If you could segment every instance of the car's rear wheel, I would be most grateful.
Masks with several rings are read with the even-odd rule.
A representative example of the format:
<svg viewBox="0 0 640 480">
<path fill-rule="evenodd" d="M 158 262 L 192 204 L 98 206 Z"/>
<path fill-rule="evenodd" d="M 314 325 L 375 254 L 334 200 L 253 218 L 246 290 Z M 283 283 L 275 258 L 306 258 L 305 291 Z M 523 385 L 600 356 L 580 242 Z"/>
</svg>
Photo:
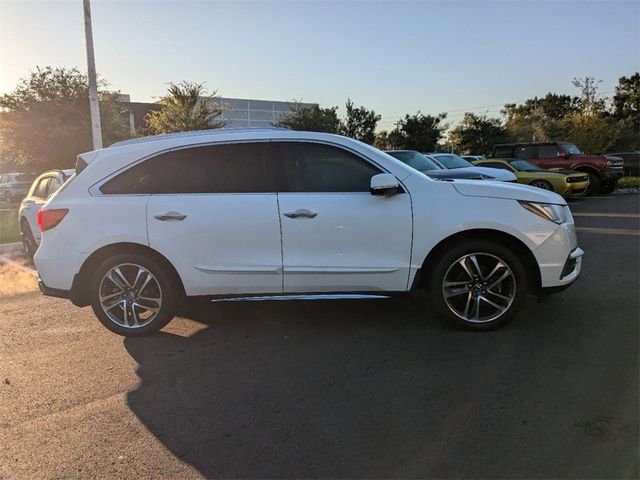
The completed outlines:
<svg viewBox="0 0 640 480">
<path fill-rule="evenodd" d="M 21 238 L 25 252 L 32 260 L 38 247 L 38 246 L 35 240 L 31 229 L 27 220 L 23 218 L 20 223 Z"/>
<path fill-rule="evenodd" d="M 554 191 L 553 187 L 551 183 L 545 180 L 539 179 L 537 179 L 529 183 L 531 184 L 529 185 L 539 188 L 550 191 Z"/>
<path fill-rule="evenodd" d="M 468 240 L 457 244 L 441 255 L 433 271 L 429 288 L 436 305 L 442 313 L 450 319 L 469 328 L 480 330 L 490 330 L 505 324 L 523 306 L 528 290 L 526 270 L 522 262 L 513 250 L 492 241 L 484 240 Z"/>
<path fill-rule="evenodd" d="M 91 304 L 95 314 L 104 326 L 116 334 L 127 336 L 141 336 L 157 331 L 171 321 L 175 313 L 178 299 L 175 281 L 170 273 L 156 260 L 141 254 L 118 254 L 103 261 L 95 270 L 90 286 Z"/>
</svg>

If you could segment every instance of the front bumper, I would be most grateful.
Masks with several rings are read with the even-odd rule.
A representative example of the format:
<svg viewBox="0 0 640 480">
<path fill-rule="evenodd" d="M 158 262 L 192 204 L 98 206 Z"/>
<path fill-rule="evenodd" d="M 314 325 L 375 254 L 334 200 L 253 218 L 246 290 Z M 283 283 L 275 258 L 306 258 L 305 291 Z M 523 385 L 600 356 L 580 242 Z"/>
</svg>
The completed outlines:
<svg viewBox="0 0 640 480">
<path fill-rule="evenodd" d="M 540 271 L 540 288 L 559 287 L 570 284 L 579 276 L 581 270 L 582 262 L 583 250 L 578 247 L 574 223 L 561 224 L 554 233 L 533 252 L 538 264 Z"/>
</svg>

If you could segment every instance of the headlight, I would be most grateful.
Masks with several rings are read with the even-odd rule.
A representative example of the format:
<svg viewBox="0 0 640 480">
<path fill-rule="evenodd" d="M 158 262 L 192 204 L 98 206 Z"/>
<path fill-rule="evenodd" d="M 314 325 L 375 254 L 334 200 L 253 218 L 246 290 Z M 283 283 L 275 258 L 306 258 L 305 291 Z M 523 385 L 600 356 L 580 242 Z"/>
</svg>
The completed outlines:
<svg viewBox="0 0 640 480">
<path fill-rule="evenodd" d="M 565 223 L 568 218 L 567 212 L 568 208 L 566 206 L 553 204 L 519 201 L 520 204 L 527 210 L 545 219 L 553 222 L 559 224 Z"/>
</svg>

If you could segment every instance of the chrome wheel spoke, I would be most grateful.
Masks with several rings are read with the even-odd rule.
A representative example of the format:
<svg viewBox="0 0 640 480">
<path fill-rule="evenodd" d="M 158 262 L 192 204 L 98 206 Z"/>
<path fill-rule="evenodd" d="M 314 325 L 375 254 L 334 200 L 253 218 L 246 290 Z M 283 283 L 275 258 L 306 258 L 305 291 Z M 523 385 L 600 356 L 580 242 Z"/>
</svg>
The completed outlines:
<svg viewBox="0 0 640 480">
<path fill-rule="evenodd" d="M 132 287 L 132 286 L 121 271 L 119 267 L 117 267 L 112 270 L 117 278 L 122 282 L 121 286 L 126 287 Z"/>
<path fill-rule="evenodd" d="M 471 270 L 466 263 L 466 261 L 467 257 L 464 257 L 458 261 L 458 263 L 462 268 L 468 276 L 470 279 L 474 279 L 474 275 Z"/>
<path fill-rule="evenodd" d="M 510 300 L 510 297 L 500 294 L 491 290 L 486 290 L 485 294 L 489 294 L 499 298 L 507 302 L 511 301 Z"/>
<path fill-rule="evenodd" d="M 492 301 L 484 296 L 479 296 L 478 299 L 478 304 L 480 300 L 482 300 L 496 308 L 500 313 L 504 312 L 507 308 L 498 304 Z"/>
<path fill-rule="evenodd" d="M 492 289 L 497 285 L 501 283 L 505 280 L 512 275 L 511 271 L 507 269 L 499 278 L 487 287 L 487 291 Z"/>
<path fill-rule="evenodd" d="M 110 302 L 104 302 L 102 303 L 103 307 L 105 310 L 105 312 L 109 311 L 115 307 L 117 306 L 121 306 L 127 302 L 123 299 L 119 297 L 116 301 Z"/>
<path fill-rule="evenodd" d="M 476 273 L 476 276 L 480 278 L 481 280 L 485 280 L 485 278 L 483 274 L 477 259 L 476 255 L 470 255 L 469 258 L 472 266 Z"/>
<path fill-rule="evenodd" d="M 467 318 L 469 314 L 469 310 L 473 299 L 473 296 L 471 292 L 469 292 L 465 306 L 464 312 L 463 315 L 466 319 Z"/>
</svg>

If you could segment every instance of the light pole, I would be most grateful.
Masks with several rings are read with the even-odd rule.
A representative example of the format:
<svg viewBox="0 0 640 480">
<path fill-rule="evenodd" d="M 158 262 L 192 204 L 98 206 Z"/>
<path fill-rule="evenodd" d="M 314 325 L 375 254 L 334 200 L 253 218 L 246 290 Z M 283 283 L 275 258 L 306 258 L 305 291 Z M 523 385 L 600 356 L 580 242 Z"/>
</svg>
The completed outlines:
<svg viewBox="0 0 640 480">
<path fill-rule="evenodd" d="M 102 137 L 99 104 L 95 63 L 92 31 L 91 18 L 90 0 L 83 0 L 84 13 L 85 33 L 87 60 L 88 75 L 90 112 L 92 132 L 93 146 L 94 150 L 102 148 Z"/>
</svg>

